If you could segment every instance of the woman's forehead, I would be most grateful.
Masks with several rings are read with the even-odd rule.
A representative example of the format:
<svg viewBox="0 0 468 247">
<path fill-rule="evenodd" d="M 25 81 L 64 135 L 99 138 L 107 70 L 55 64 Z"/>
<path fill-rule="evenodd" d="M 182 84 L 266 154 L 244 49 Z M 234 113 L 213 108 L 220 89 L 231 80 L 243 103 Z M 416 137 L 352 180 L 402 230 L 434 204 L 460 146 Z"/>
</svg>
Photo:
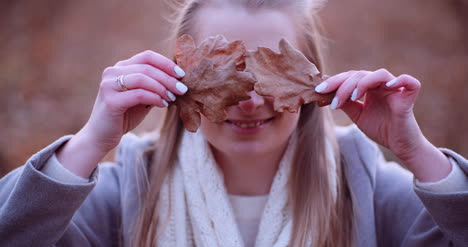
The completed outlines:
<svg viewBox="0 0 468 247">
<path fill-rule="evenodd" d="M 243 40 L 248 50 L 253 50 L 260 46 L 267 47 L 276 51 L 278 50 L 278 42 L 283 38 L 287 39 L 291 44 L 297 48 L 297 44 L 295 30 L 296 28 L 289 17 L 284 13 L 272 10 L 263 10 L 250 13 L 241 8 L 230 8 L 204 7 L 197 16 L 197 20 L 195 27 L 197 32 L 195 36 L 198 42 L 199 42 L 210 36 L 221 34 L 226 37 L 228 41 Z"/>
</svg>

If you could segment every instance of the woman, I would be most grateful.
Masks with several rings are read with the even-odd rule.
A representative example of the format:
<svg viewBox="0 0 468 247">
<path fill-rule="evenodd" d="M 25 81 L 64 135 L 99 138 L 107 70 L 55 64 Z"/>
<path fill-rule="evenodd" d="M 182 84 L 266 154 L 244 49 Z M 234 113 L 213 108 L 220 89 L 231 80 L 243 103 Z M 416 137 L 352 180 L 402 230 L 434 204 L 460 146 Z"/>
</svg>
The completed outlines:
<svg viewBox="0 0 468 247">
<path fill-rule="evenodd" d="M 149 50 L 105 69 L 94 108 L 88 122 L 76 135 L 63 137 L 31 158 L 25 165 L 0 180 L 0 242 L 2 246 L 178 246 L 320 246 L 453 246 L 463 246 L 468 243 L 467 177 L 468 161 L 449 150 L 435 148 L 422 134 L 414 118 L 412 109 L 421 85 L 414 77 L 406 75 L 396 77 L 384 69 L 376 71 L 349 71 L 331 77 L 315 88 L 320 93 L 337 92 L 330 108 L 343 110 L 360 127 L 334 128 L 325 108 L 318 108 L 313 104 L 303 105 L 299 113 L 275 112 L 270 98 L 250 92 L 251 99 L 227 108 L 228 121 L 216 125 L 202 116 L 201 128 L 195 135 L 184 130 L 174 107 L 170 107 L 157 139 L 123 135 L 137 126 L 150 110 L 148 106 L 165 107 L 189 90 L 180 80 L 186 73 L 169 59 Z M 318 3 L 299 0 L 249 0 L 192 0 L 181 7 L 175 35 L 191 34 L 198 43 L 211 35 L 222 34 L 229 40 L 243 40 L 249 50 L 264 46 L 276 50 L 280 39 L 285 38 L 323 71 L 320 42 L 315 16 L 310 14 Z M 409 172 L 393 164 L 385 163 L 376 146 L 362 134 L 390 149 L 403 163 Z M 120 142 L 115 164 L 105 164 L 96 169 L 99 161 Z M 415 178 L 414 191 L 410 171 Z M 365 102 L 357 101 L 365 95 Z"/>
</svg>

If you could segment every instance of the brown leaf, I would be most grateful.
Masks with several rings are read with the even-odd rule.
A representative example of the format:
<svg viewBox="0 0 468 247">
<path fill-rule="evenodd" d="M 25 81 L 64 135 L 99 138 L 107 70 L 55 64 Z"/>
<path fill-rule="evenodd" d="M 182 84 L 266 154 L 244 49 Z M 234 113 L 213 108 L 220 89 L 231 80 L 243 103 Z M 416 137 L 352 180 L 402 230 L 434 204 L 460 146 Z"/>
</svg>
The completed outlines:
<svg viewBox="0 0 468 247">
<path fill-rule="evenodd" d="M 183 122 L 186 129 L 193 132 L 197 130 L 200 124 L 200 113 L 202 113 L 211 121 L 217 123 L 223 122 L 228 117 L 224 109 L 228 106 L 235 105 L 240 101 L 249 99 L 250 97 L 247 93 L 253 90 L 255 80 L 251 74 L 236 69 L 243 66 L 246 50 L 242 41 L 227 42 L 225 38 L 221 36 L 210 37 L 204 41 L 197 47 L 192 37 L 188 35 L 183 35 L 176 40 L 175 56 L 178 64 L 187 74 L 182 80 L 189 88 L 188 92 L 183 96 L 179 96 L 175 103 L 179 109 L 179 114 Z"/>
<path fill-rule="evenodd" d="M 330 104 L 333 98 L 334 94 L 319 94 L 315 92 L 315 86 L 323 81 L 320 73 L 314 64 L 309 61 L 300 51 L 296 50 L 283 38 L 279 44 L 280 54 L 276 53 L 268 48 L 260 47 L 255 51 L 249 51 L 246 57 L 246 71 L 252 73 L 256 79 L 255 90 L 259 95 L 274 97 L 274 107 L 275 111 L 283 112 L 285 110 L 296 113 L 301 105 L 316 101 L 319 106 L 324 106 Z"/>
</svg>

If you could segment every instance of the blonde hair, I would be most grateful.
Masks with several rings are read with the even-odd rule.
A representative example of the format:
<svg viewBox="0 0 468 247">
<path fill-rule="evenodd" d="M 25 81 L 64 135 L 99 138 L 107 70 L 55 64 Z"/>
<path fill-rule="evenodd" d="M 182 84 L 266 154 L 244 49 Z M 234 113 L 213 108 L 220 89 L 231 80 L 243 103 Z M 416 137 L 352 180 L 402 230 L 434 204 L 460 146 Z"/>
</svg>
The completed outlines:
<svg viewBox="0 0 468 247">
<path fill-rule="evenodd" d="M 293 214 L 293 227 L 290 246 L 307 246 L 307 240 L 312 236 L 313 246 L 346 247 L 353 246 L 354 240 L 353 199 L 344 172 L 330 114 L 328 108 L 319 108 L 314 103 L 302 106 L 297 128 L 298 136 L 298 142 L 289 182 L 290 190 L 290 204 Z M 146 195 L 142 202 L 138 218 L 135 224 L 132 242 L 134 246 L 155 246 L 167 220 L 158 215 L 158 202 L 159 194 L 164 178 L 170 174 L 174 165 L 183 127 L 176 108 L 171 106 L 166 113 L 164 122 L 159 132 L 159 137 L 155 147 L 151 151 L 152 157 L 145 175 L 148 182 L 144 189 Z M 298 34 L 299 48 L 310 61 L 317 65 L 318 69 L 323 72 L 322 41 L 320 34 L 319 23 L 314 11 L 320 8 L 324 1 L 290 0 L 187 0 L 178 7 L 177 18 L 175 22 L 175 38 L 184 34 L 193 34 L 193 24 L 197 11 L 206 5 L 221 7 L 226 5 L 243 7 L 248 10 L 267 9 L 290 11 L 295 14 L 292 17 L 299 28 Z M 333 197 L 327 169 L 330 165 L 325 152 L 326 142 L 330 142 L 335 156 L 338 194 L 336 200 Z"/>
</svg>

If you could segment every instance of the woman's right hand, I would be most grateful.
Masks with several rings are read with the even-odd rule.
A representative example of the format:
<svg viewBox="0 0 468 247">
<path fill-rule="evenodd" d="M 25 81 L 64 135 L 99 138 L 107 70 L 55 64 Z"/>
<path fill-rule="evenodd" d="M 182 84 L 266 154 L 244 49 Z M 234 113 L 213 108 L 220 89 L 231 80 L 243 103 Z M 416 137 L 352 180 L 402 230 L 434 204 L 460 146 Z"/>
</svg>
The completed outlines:
<svg viewBox="0 0 468 247">
<path fill-rule="evenodd" d="M 84 177 L 88 177 L 102 158 L 117 145 L 124 134 L 133 129 L 140 123 L 154 106 L 163 108 L 168 106 L 168 102 L 174 101 L 177 95 L 182 95 L 189 89 L 177 79 L 184 76 L 184 71 L 171 60 L 157 53 L 150 51 L 145 51 L 126 60 L 120 61 L 115 65 L 104 70 L 98 93 L 90 118 L 84 127 L 66 144 L 57 153 L 58 160 L 67 168 L 76 174 Z M 118 80 L 120 76 L 124 86 L 120 86 Z M 77 158 L 81 162 L 76 162 Z M 86 167 L 85 171 L 80 171 Z"/>
<path fill-rule="evenodd" d="M 118 144 L 123 134 L 127 133 L 136 127 L 144 118 L 149 113 L 150 109 L 154 106 L 163 108 L 168 106 L 168 102 L 174 101 L 177 95 L 182 95 L 187 91 L 187 87 L 177 80 L 185 74 L 173 61 L 157 53 L 150 51 L 146 51 L 136 55 L 129 59 L 118 62 L 115 66 L 109 67 L 104 70 L 97 98 L 90 118 L 88 122 L 84 127 L 85 131 L 94 136 L 96 143 L 102 150 L 109 151 Z M 117 81 L 119 76 L 123 76 L 123 83 L 127 90 L 122 90 Z"/>
</svg>

